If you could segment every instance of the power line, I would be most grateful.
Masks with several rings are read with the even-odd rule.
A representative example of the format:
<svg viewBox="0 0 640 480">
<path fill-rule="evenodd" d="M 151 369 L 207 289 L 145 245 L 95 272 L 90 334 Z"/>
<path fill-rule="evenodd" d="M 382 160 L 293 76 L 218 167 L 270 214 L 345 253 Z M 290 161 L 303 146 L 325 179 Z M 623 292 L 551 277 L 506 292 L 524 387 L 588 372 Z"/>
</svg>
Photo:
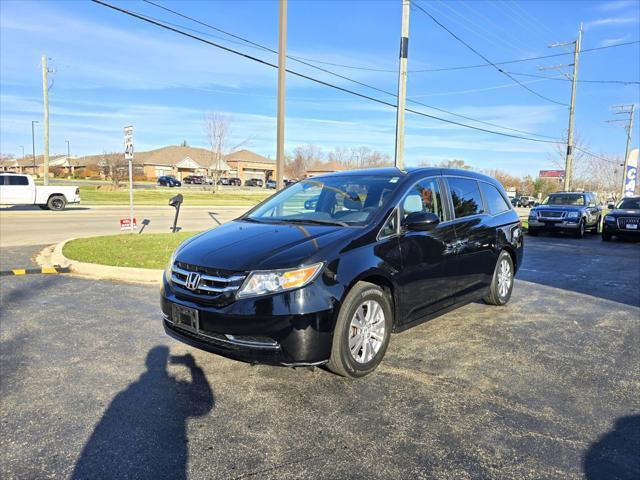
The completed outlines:
<svg viewBox="0 0 640 480">
<path fill-rule="evenodd" d="M 571 52 L 566 52 L 560 53 L 525 58 L 498 62 L 461 66 L 444 67 L 427 69 L 414 70 L 410 70 L 410 73 L 425 73 L 449 71 L 471 69 L 480 68 L 498 65 L 504 65 L 552 58 L 570 55 L 574 54 Z M 581 49 L 581 53 L 590 52 L 636 44 L 640 43 L 640 40 L 625 42 L 599 47 L 595 47 L 587 49 Z"/>
<path fill-rule="evenodd" d="M 640 81 L 613 80 L 590 80 L 578 79 L 577 82 L 580 83 L 586 83 L 609 84 L 616 84 L 629 85 L 640 84 Z M 524 73 L 512 72 L 510 70 L 509 74 L 514 75 L 523 76 L 535 78 L 540 78 L 559 81 L 566 81 L 571 82 L 572 80 L 567 78 L 557 77 L 553 77 L 542 75 Z"/>
<path fill-rule="evenodd" d="M 567 106 L 566 104 L 557 101 L 543 95 L 530 88 L 492 62 L 485 56 L 439 21 L 430 13 L 415 1 L 411 2 L 421 11 L 435 22 L 439 26 L 466 47 L 486 62 L 490 64 L 498 71 L 512 80 L 526 90 L 540 98 L 556 104 Z"/>
<path fill-rule="evenodd" d="M 278 51 L 252 41 L 246 38 L 186 15 L 150 0 L 142 0 L 147 3 L 161 9 L 197 23 L 227 35 L 259 49 L 276 53 Z M 397 69 L 387 69 L 361 65 L 353 65 L 326 61 L 305 57 L 291 55 L 287 55 L 287 58 L 305 61 L 312 63 L 338 67 L 348 69 L 379 72 L 384 73 L 397 73 Z M 492 66 L 490 63 L 476 65 L 444 67 L 433 69 L 409 69 L 408 73 L 421 73 L 478 68 Z M 499 65 L 523 62 L 569 55 L 572 53 L 559 53 L 544 56 L 530 57 L 522 59 L 511 60 L 493 63 Z M 588 49 L 583 49 L 581 53 L 623 46 L 640 43 L 640 40 L 620 43 Z"/>
<path fill-rule="evenodd" d="M 601 156 L 587 150 L 574 145 L 573 148 L 582 152 L 588 155 L 601 160 L 618 165 L 620 164 L 620 162 Z"/>
<path fill-rule="evenodd" d="M 92 2 L 146 22 L 181 35 L 198 41 L 273 68 L 277 68 L 277 65 L 237 50 L 224 46 L 170 26 L 123 8 L 112 5 L 101 0 L 91 0 Z M 478 127 L 435 116 L 427 113 L 407 108 L 406 111 L 413 113 L 417 115 L 466 128 L 502 136 L 541 143 L 560 144 L 565 142 L 558 140 L 549 140 L 539 139 L 499 132 Z M 394 108 L 398 108 L 396 104 L 389 102 L 327 82 L 293 70 L 287 69 L 286 71 L 291 74 L 322 85 L 384 105 Z"/>
<path fill-rule="evenodd" d="M 512 131 L 519 133 L 557 140 L 557 138 L 550 136 L 508 127 L 474 118 L 423 103 L 419 101 L 408 98 L 408 102 L 441 112 L 449 115 L 505 130 Z M 145 2 L 158 7 L 181 17 L 212 29 L 216 31 L 224 33 L 260 49 L 278 54 L 276 50 L 248 39 L 221 29 L 215 26 L 179 12 L 168 8 L 149 0 L 144 0 Z M 286 56 L 297 62 L 323 72 L 384 94 L 397 98 L 395 93 L 382 89 L 335 72 L 315 65 L 295 57 Z M 185 28 L 188 30 L 194 31 L 185 27 L 144 15 L 140 15 L 162 23 L 163 22 L 178 28 Z M 208 35 L 203 32 L 195 31 L 199 34 Z"/>
</svg>

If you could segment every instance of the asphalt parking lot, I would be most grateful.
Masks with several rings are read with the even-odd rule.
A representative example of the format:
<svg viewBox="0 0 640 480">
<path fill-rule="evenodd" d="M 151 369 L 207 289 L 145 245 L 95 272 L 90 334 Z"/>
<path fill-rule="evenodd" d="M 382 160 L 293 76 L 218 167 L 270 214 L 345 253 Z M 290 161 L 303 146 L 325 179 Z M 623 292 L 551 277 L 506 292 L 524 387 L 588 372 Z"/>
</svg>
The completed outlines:
<svg viewBox="0 0 640 480">
<path fill-rule="evenodd" d="M 88 280 L 61 275 L 32 275 L 0 278 L 0 395 L 0 477 L 5 478 L 116 478 L 181 479 L 300 478 L 575 479 L 640 479 L 640 243 L 605 242 L 590 234 L 583 241 L 565 237 L 526 238 L 525 260 L 510 304 L 505 309 L 474 303 L 393 337 L 386 357 L 378 371 L 362 380 L 347 380 L 325 371 L 252 366 L 193 350 L 166 337 L 162 331 L 157 287 Z M 37 247 L 0 248 L 1 268 L 26 266 Z"/>
</svg>

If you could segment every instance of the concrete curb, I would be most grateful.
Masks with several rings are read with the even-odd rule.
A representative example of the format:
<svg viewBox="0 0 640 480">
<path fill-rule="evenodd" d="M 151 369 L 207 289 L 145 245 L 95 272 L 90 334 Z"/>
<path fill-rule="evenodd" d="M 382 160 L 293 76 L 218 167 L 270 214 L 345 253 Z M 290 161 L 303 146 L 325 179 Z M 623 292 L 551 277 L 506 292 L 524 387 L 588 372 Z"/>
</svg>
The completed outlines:
<svg viewBox="0 0 640 480">
<path fill-rule="evenodd" d="M 68 267 L 72 275 L 87 278 L 102 280 L 113 280 L 131 283 L 154 284 L 161 284 L 163 274 L 163 270 L 113 266 L 81 262 L 69 259 L 64 256 L 62 252 L 64 245 L 74 239 L 72 238 L 45 248 L 37 254 L 34 260 L 37 264 L 43 267 L 50 267 L 56 265 L 63 267 Z"/>
</svg>

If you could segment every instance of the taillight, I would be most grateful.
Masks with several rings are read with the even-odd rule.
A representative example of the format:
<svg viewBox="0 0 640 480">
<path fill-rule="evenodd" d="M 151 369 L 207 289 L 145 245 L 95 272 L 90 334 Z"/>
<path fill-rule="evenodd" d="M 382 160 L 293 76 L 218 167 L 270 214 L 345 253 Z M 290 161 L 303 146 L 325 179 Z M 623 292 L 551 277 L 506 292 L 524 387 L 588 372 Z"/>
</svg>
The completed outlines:
<svg viewBox="0 0 640 480">
<path fill-rule="evenodd" d="M 75 195 L 78 196 L 80 195 L 80 190 L 79 188 L 80 187 L 76 188 Z"/>
</svg>

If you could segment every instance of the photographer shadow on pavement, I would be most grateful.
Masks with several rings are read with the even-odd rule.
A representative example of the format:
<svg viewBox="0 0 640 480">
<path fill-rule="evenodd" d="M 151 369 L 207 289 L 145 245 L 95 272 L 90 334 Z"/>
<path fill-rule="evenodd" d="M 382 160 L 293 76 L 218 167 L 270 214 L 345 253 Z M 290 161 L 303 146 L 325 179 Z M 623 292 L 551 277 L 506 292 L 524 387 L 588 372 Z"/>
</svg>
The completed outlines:
<svg viewBox="0 0 640 480">
<path fill-rule="evenodd" d="M 640 415 L 630 415 L 617 419 L 613 430 L 604 435 L 591 445 L 584 457 L 584 471 L 586 480 L 635 480 L 640 479 Z"/>
<path fill-rule="evenodd" d="M 72 479 L 116 479 L 120 478 L 151 479 L 187 479 L 188 444 L 186 426 L 187 418 L 205 416 L 214 407 L 214 396 L 203 372 L 190 354 L 182 356 L 169 356 L 169 348 L 165 346 L 156 346 L 149 351 L 146 358 L 147 371 L 142 374 L 138 380 L 116 395 L 84 447 L 73 472 Z M 191 382 L 178 380 L 167 373 L 167 361 L 185 366 L 190 370 Z"/>
</svg>

